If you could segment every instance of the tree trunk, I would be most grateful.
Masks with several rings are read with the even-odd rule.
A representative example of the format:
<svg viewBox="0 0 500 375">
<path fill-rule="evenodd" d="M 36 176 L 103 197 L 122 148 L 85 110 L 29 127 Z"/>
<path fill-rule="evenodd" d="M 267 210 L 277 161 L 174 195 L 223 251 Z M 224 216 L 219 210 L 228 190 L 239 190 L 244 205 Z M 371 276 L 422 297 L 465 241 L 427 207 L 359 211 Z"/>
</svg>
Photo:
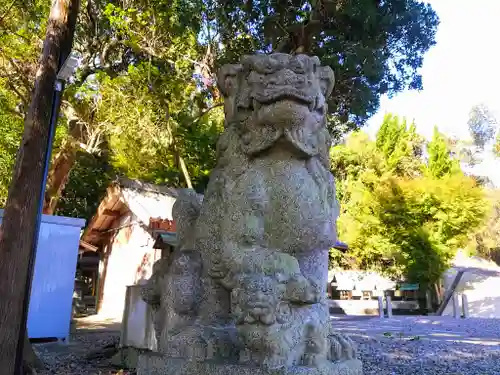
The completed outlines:
<svg viewBox="0 0 500 375">
<path fill-rule="evenodd" d="M 42 361 L 38 357 L 34 351 L 27 334 L 26 334 L 24 338 L 23 351 L 23 372 L 26 374 L 31 374 L 33 371 L 33 369 L 40 370 L 45 367 Z"/>
<path fill-rule="evenodd" d="M 181 170 L 183 176 L 186 183 L 187 188 L 191 189 L 193 188 L 192 183 L 187 166 L 184 160 L 176 146 L 176 141 L 174 137 L 173 141 L 172 150 L 174 154 L 176 166 Z"/>
<path fill-rule="evenodd" d="M 189 189 L 191 189 L 193 188 L 190 176 L 186 164 L 184 160 L 180 154 L 177 154 L 178 158 L 178 161 L 185 180 L 186 184 Z"/>
<path fill-rule="evenodd" d="M 45 193 L 45 198 L 44 202 L 43 213 L 49 215 L 53 215 L 60 197 L 69 178 L 70 173 L 75 161 L 77 151 L 70 140 L 63 145 L 63 146 L 54 158 L 48 176 L 47 189 Z"/>
<path fill-rule="evenodd" d="M 56 77 L 61 61 L 70 54 L 79 6 L 79 0 L 54 0 L 48 20 L 46 36 L 32 94 L 30 106 L 25 119 L 24 133 L 17 157 L 0 231 L 0 365 L 2 375 L 19 374 L 22 366 L 18 350 L 24 348 L 24 340 L 19 340 L 25 321 L 24 299 L 28 280 L 28 270 L 32 267 L 33 261 L 30 255 L 36 240 L 38 207 L 42 198 L 45 168 L 43 163 L 46 158 Z"/>
<path fill-rule="evenodd" d="M 45 194 L 44 198 L 43 213 L 49 215 L 54 215 L 57 205 L 67 183 L 72 169 L 74 165 L 79 147 L 78 148 L 77 143 L 84 142 L 82 129 L 79 124 L 79 120 L 73 110 L 65 113 L 69 120 L 69 127 L 70 131 L 68 137 L 61 147 L 59 151 L 52 162 L 49 170 Z"/>
</svg>

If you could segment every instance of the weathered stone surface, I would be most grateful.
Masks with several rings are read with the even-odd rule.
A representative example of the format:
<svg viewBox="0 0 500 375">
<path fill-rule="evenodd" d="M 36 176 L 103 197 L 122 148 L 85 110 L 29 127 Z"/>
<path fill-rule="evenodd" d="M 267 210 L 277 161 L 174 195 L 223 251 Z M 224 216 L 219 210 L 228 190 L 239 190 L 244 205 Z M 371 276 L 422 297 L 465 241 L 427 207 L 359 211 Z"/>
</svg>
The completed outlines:
<svg viewBox="0 0 500 375">
<path fill-rule="evenodd" d="M 168 273 L 162 282 L 161 305 L 165 307 L 165 320 L 161 329 L 160 350 L 166 357 L 152 357 L 158 368 L 181 363 L 179 373 L 242 371 L 288 373 L 343 374 L 352 363 L 354 375 L 360 373 L 354 346 L 349 340 L 334 332 L 330 322 L 326 296 L 329 250 L 336 242 L 336 220 L 339 212 L 335 194 L 335 183 L 329 169 L 330 138 L 326 126 L 326 99 L 333 89 L 334 75 L 330 67 L 321 67 L 318 58 L 302 55 L 273 54 L 269 55 L 243 56 L 240 64 L 223 66 L 218 76 L 219 87 L 225 98 L 226 125 L 217 145 L 217 164 L 212 174 L 202 203 L 194 192 L 181 195 L 173 208 L 181 243 L 174 253 Z M 181 358 L 187 362 L 175 362 L 174 358 Z M 189 361 L 202 362 L 195 365 Z"/>
<path fill-rule="evenodd" d="M 157 353 L 148 353 L 140 356 L 137 375 L 362 375 L 362 362 L 356 359 L 335 363 L 331 363 L 321 367 L 316 367 L 297 366 L 270 370 L 251 366 L 220 362 L 216 361 L 194 362 L 187 361 L 183 359 L 173 359 Z"/>
<path fill-rule="evenodd" d="M 137 368 L 138 364 L 138 359 L 141 354 L 147 352 L 146 350 L 129 347 L 124 347 L 119 349 L 117 353 L 112 357 L 110 361 L 112 365 L 118 368 L 133 369 Z"/>
<path fill-rule="evenodd" d="M 164 278 L 168 273 L 169 259 L 159 259 L 153 266 L 153 270 L 152 275 L 145 285 L 141 288 L 141 297 L 147 304 L 151 305 L 156 341 L 158 345 L 160 339 L 165 315 L 164 311 L 164 306 L 161 306 L 161 299 L 163 290 L 162 287 Z"/>
<path fill-rule="evenodd" d="M 193 226 L 199 213 L 202 197 L 194 192 L 187 189 L 179 192 L 179 196 L 173 207 L 173 215 L 177 225 L 178 245 L 169 258 L 161 259 L 154 264 L 152 276 L 142 291 L 142 297 L 147 303 L 152 305 L 154 312 L 154 319 L 158 350 L 165 353 L 179 354 L 178 346 L 184 346 L 186 338 L 182 333 L 186 330 L 191 328 L 196 320 L 201 292 L 200 274 L 201 270 L 201 257 L 199 252 L 194 249 L 194 243 L 192 234 L 194 230 Z"/>
</svg>

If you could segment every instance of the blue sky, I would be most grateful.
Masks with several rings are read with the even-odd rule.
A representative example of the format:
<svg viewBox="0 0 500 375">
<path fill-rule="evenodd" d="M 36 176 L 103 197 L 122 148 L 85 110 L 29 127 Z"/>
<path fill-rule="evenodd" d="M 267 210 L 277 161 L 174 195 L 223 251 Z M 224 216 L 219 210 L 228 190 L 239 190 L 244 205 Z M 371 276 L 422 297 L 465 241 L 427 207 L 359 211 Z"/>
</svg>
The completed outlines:
<svg viewBox="0 0 500 375">
<path fill-rule="evenodd" d="M 429 0 L 441 21 L 436 38 L 437 44 L 425 56 L 422 70 L 424 90 L 420 92 L 410 91 L 401 93 L 391 99 L 383 96 L 379 112 L 371 118 L 365 130 L 370 134 L 374 135 L 382 121 L 384 114 L 390 112 L 416 122 L 418 132 L 428 138 L 432 135 L 433 128 L 436 124 L 440 131 L 448 135 L 464 139 L 469 138 L 467 126 L 468 113 L 474 104 L 485 103 L 500 120 L 500 0 Z M 493 176 L 492 169 L 500 167 L 500 161 L 487 156 L 484 163 L 474 171 L 483 174 L 488 173 L 495 181 L 496 185 L 500 187 L 500 172 Z"/>
</svg>

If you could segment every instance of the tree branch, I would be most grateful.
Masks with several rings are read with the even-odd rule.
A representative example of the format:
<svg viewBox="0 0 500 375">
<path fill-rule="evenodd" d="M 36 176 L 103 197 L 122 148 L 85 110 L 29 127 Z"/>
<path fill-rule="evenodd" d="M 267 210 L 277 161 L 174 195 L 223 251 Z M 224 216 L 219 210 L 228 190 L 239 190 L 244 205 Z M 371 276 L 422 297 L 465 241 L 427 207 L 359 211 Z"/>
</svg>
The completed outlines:
<svg viewBox="0 0 500 375">
<path fill-rule="evenodd" d="M 215 104 L 209 108 L 204 111 L 194 119 L 190 126 L 194 126 L 198 121 L 215 108 L 220 107 L 224 105 L 224 102 L 220 102 L 220 103 Z"/>
<path fill-rule="evenodd" d="M 25 87 L 26 91 L 30 91 L 32 87 L 25 70 L 17 64 L 17 62 L 10 56 L 0 47 L 0 53 L 3 54 L 5 59 L 9 61 L 14 70 L 16 74 L 15 73 L 16 78 L 20 79 Z M 10 80 L 14 77 L 8 76 L 8 79 Z"/>
<path fill-rule="evenodd" d="M 7 107 L 3 107 L 2 110 L 12 114 L 22 119 L 24 119 L 24 114 L 14 109 Z"/>
<path fill-rule="evenodd" d="M 14 6 L 17 0 L 14 0 L 8 7 L 4 14 L 0 17 L 0 24 L 2 24 L 2 21 L 7 17 Z"/>
<path fill-rule="evenodd" d="M 29 104 L 29 102 L 28 98 L 21 93 L 13 84 L 12 82 L 8 81 L 7 80 L 7 84 L 10 89 L 17 95 L 25 107 Z"/>
<path fill-rule="evenodd" d="M 81 70 L 80 71 L 80 78 L 74 81 L 74 85 L 80 86 L 85 82 L 88 77 L 99 72 L 105 73 L 112 78 L 117 76 L 119 72 L 126 64 L 121 63 L 116 65 L 111 66 L 99 67 L 92 67 L 88 66 Z"/>
</svg>

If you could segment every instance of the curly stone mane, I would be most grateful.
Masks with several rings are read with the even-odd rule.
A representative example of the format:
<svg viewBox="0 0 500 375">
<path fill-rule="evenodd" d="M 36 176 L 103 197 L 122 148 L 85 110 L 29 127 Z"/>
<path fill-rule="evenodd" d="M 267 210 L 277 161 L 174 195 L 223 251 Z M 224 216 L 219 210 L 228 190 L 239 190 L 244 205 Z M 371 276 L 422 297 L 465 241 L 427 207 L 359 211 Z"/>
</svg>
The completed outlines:
<svg viewBox="0 0 500 375">
<path fill-rule="evenodd" d="M 223 197 L 230 190 L 233 182 L 250 167 L 251 160 L 259 156 L 260 150 L 273 145 L 271 143 L 263 145 L 260 138 L 267 134 L 260 134 L 267 130 L 255 125 L 255 105 L 251 104 L 253 96 L 257 96 L 252 92 L 249 82 L 256 79 L 253 75 L 256 71 L 261 82 L 272 81 L 272 74 L 281 69 L 288 69 L 292 70 L 294 65 L 301 65 L 301 70 L 294 69 L 294 71 L 309 73 L 309 80 L 313 82 L 306 94 L 312 97 L 315 105 L 321 104 L 321 110 L 318 122 L 318 127 L 312 131 L 301 126 L 289 131 L 288 136 L 290 141 L 308 148 L 307 169 L 317 183 L 324 191 L 324 200 L 335 210 L 338 205 L 335 193 L 335 183 L 330 171 L 330 161 L 329 152 L 331 145 L 331 138 L 326 126 L 327 98 L 331 93 L 334 83 L 334 75 L 330 67 L 319 66 L 319 60 L 316 56 L 311 58 L 304 55 L 292 56 L 283 54 L 256 56 L 243 56 L 240 64 L 224 66 L 218 73 L 218 84 L 225 100 L 225 129 L 217 144 L 217 164 L 213 172 L 219 176 L 225 182 L 219 185 Z M 283 81 L 288 91 L 295 90 L 298 85 L 293 79 Z M 254 148 L 258 151 L 249 150 L 248 137 L 251 131 L 256 139 Z M 280 131 L 274 127 L 266 133 Z M 265 92 L 266 96 L 274 93 Z M 267 88 L 262 91 L 272 90 Z"/>
</svg>

